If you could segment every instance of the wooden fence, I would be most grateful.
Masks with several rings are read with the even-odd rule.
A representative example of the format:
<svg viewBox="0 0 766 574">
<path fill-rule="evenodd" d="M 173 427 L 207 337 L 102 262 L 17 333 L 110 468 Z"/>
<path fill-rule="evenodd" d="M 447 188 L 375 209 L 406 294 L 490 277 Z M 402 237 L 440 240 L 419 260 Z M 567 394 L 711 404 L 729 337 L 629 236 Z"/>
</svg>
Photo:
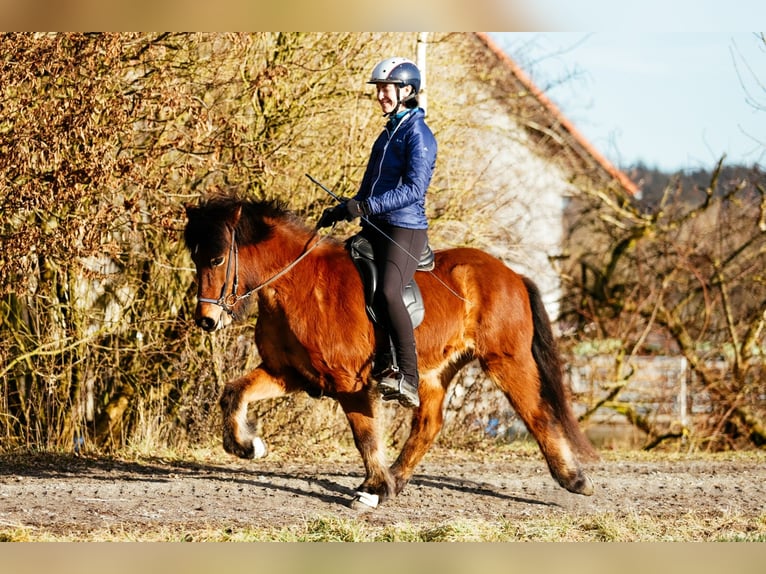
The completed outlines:
<svg viewBox="0 0 766 574">
<path fill-rule="evenodd" d="M 575 358 L 565 365 L 565 379 L 571 389 L 575 413 L 580 416 L 590 410 L 614 392 L 612 399 L 594 411 L 583 426 L 598 442 L 608 436 L 640 439 L 640 434 L 625 416 L 610 406 L 617 402 L 629 404 L 633 410 L 656 429 L 668 431 L 689 428 L 696 416 L 703 416 L 711 410 L 710 397 L 696 382 L 686 358 L 674 356 L 641 356 L 632 358 L 619 374 L 615 372 L 615 357 L 607 355 Z M 460 426 L 474 432 L 509 440 L 526 436 L 526 430 L 505 398 L 490 381 L 483 376 L 477 365 L 470 365 L 458 377 L 446 400 L 445 430 Z M 729 368 L 724 360 L 709 366 L 721 369 Z"/>
</svg>

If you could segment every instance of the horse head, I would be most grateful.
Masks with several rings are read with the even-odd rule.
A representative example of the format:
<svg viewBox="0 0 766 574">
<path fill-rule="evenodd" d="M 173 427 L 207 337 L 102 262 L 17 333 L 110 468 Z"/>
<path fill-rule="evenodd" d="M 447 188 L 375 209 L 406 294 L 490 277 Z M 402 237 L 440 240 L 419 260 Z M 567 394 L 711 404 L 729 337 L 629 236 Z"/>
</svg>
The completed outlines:
<svg viewBox="0 0 766 574">
<path fill-rule="evenodd" d="M 204 330 L 210 332 L 223 328 L 232 322 L 235 306 L 238 302 L 239 281 L 237 235 L 237 229 L 242 213 L 242 204 L 230 203 L 221 203 L 202 206 L 186 205 L 186 213 L 188 221 L 185 231 L 185 242 L 196 268 L 198 288 L 197 293 L 198 300 L 194 316 L 196 324 Z"/>
</svg>

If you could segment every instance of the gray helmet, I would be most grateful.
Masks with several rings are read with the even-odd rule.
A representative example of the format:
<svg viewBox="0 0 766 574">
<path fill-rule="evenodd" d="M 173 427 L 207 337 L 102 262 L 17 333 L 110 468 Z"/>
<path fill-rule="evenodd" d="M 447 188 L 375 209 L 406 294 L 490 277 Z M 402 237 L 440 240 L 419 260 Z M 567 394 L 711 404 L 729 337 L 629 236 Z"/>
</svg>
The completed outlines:
<svg viewBox="0 0 766 574">
<path fill-rule="evenodd" d="M 421 76 L 420 71 L 414 62 L 402 57 L 393 57 L 381 61 L 373 70 L 370 79 L 367 83 L 373 84 L 384 83 L 389 83 L 404 86 L 408 85 L 412 87 L 413 91 L 411 97 L 413 97 L 419 92 L 421 83 Z"/>
</svg>

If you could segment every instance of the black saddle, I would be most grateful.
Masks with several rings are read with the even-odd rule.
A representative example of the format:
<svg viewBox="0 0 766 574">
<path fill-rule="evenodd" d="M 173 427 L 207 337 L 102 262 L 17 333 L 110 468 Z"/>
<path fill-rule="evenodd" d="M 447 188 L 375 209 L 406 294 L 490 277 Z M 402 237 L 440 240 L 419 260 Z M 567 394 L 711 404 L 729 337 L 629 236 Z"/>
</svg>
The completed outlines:
<svg viewBox="0 0 766 574">
<path fill-rule="evenodd" d="M 379 323 L 373 306 L 374 297 L 378 284 L 378 272 L 374 260 L 373 248 L 367 239 L 359 235 L 355 235 L 346 240 L 346 246 L 360 274 L 363 284 L 367 312 L 373 322 Z M 413 327 L 417 327 L 424 320 L 425 310 L 420 290 L 414 278 L 404 289 L 403 299 L 411 318 Z M 434 254 L 430 246 L 426 244 L 417 269 L 419 271 L 431 271 L 434 267 Z"/>
</svg>

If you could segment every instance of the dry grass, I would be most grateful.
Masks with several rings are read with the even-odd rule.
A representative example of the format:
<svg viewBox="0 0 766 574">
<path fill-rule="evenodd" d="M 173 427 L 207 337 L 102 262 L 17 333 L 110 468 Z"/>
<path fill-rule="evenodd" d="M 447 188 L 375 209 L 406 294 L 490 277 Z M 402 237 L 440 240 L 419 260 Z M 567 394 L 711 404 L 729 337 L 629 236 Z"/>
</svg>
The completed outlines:
<svg viewBox="0 0 766 574">
<path fill-rule="evenodd" d="M 374 526 L 362 519 L 349 520 L 330 516 L 316 516 L 296 525 L 279 529 L 235 528 L 212 525 L 204 529 L 172 526 L 149 530 L 135 526 L 62 533 L 23 527 L 0 528 L 0 541 L 7 542 L 283 542 L 690 542 L 766 542 L 766 513 L 757 518 L 732 515 L 718 518 L 689 514 L 679 518 L 655 518 L 644 515 L 619 516 L 615 514 L 587 515 L 573 519 L 569 516 L 554 520 L 547 518 L 529 518 L 522 522 L 461 520 L 426 525 L 400 524 L 385 526 Z"/>
</svg>

